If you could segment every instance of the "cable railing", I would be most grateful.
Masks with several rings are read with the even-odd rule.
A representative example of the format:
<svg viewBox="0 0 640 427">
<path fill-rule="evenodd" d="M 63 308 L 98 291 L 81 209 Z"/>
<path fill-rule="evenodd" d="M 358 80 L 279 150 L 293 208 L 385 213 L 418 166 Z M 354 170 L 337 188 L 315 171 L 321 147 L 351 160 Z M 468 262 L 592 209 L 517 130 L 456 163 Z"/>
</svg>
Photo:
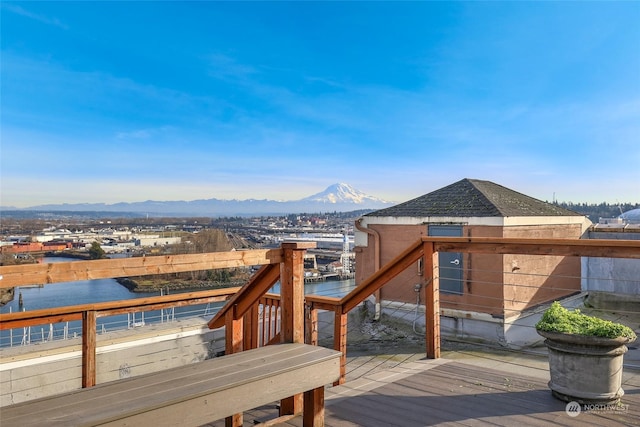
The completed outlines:
<svg viewBox="0 0 640 427">
<path fill-rule="evenodd" d="M 103 335 L 113 332 L 159 325 L 195 318 L 209 319 L 221 307 L 222 302 L 212 307 L 210 303 L 205 305 L 200 304 L 192 309 L 176 311 L 176 307 L 168 307 L 160 310 L 144 311 L 133 311 L 125 314 L 101 317 L 97 322 L 97 335 Z M 51 323 L 4 330 L 0 334 L 0 349 L 15 346 L 36 345 L 56 341 L 62 341 L 74 339 L 82 334 L 82 324 L 80 320 L 61 323 Z M 14 314 L 10 312 L 6 314 Z"/>
<path fill-rule="evenodd" d="M 97 334 L 102 335 L 112 332 L 136 328 L 146 327 L 193 318 L 202 318 L 207 320 L 214 316 L 224 303 L 219 302 L 179 308 L 173 307 L 164 308 L 159 310 L 132 312 L 125 315 L 118 315 L 102 317 L 97 320 Z M 82 334 L 81 320 L 62 323 L 52 323 L 0 331 L 0 348 L 41 344 L 53 341 L 61 341 L 75 339 Z M 317 292 L 318 286 L 306 286 L 316 290 L 316 295 L 331 296 L 344 296 L 355 286 L 353 281 L 329 281 L 323 283 L 319 292 Z M 234 286 L 228 296 L 235 292 L 238 288 Z M 12 314 L 11 309 L 7 314 Z"/>
<path fill-rule="evenodd" d="M 193 269 L 264 265 L 243 288 L 188 293 L 46 310 L 0 315 L 1 330 L 42 326 L 26 340 L 32 342 L 35 336 L 49 338 L 49 324 L 82 321 L 81 330 L 67 332 L 83 338 L 83 350 L 90 353 L 95 347 L 95 333 L 112 330 L 110 324 L 95 322 L 98 318 L 159 310 L 173 310 L 178 307 L 210 304 L 205 313 L 211 317 L 210 327 L 226 326 L 226 352 L 230 353 L 301 336 L 308 343 L 331 346 L 343 353 L 342 383 L 345 373 L 347 345 L 356 335 L 362 323 L 351 319 L 359 314 L 353 311 L 390 281 L 408 269 L 414 269 L 417 261 L 422 259 L 423 271 L 417 292 L 412 293 L 417 280 L 410 276 L 401 284 L 411 291 L 407 300 L 386 305 L 383 314 L 408 324 L 412 339 L 419 336 L 429 358 L 439 358 L 441 332 L 446 337 L 449 327 L 441 322 L 441 316 L 461 308 L 452 297 L 440 292 L 439 282 L 447 266 L 438 266 L 437 256 L 440 251 L 474 253 L 606 257 L 640 259 L 640 241 L 595 241 L 548 239 L 482 239 L 425 237 L 416 242 L 357 286 L 351 288 L 339 283 L 325 288 L 322 295 L 305 295 L 299 300 L 304 306 L 304 321 L 295 323 L 291 331 L 281 326 L 300 314 L 300 308 L 295 308 L 293 315 L 287 311 L 295 307 L 290 294 L 281 295 L 269 293 L 275 283 L 284 281 L 288 287 L 294 280 L 303 283 L 302 274 L 293 267 L 284 268 L 286 261 L 283 250 L 255 250 L 232 253 L 203 254 L 177 258 L 169 257 L 133 261 L 114 260 L 74 262 L 62 267 L 60 263 L 49 266 L 28 266 L 23 270 L 14 266 L 0 267 L 0 287 L 9 287 L 13 284 L 54 283 L 62 281 L 117 277 L 130 273 L 138 276 Z M 529 323 L 519 322 L 518 318 L 548 300 L 523 299 L 514 294 L 509 298 L 487 295 L 480 299 L 465 302 L 464 310 L 488 314 L 497 306 L 502 308 L 502 318 L 495 321 L 532 329 Z M 530 282 L 519 284 L 516 278 L 525 276 L 509 272 L 469 268 L 468 273 L 486 273 L 515 278 L 509 287 L 528 291 L 541 289 Z M 465 279 L 468 286 L 502 289 L 506 284 L 501 281 L 486 279 L 486 274 L 480 279 Z M 565 295 L 578 292 L 575 287 L 562 287 L 559 279 L 554 286 L 544 290 Z M 84 367 L 86 379 L 84 385 L 94 385 L 90 377 L 95 367 Z M 581 282 L 586 278 L 560 274 L 556 278 Z M 544 280 L 550 276 L 533 272 L 525 277 Z M 223 311 L 212 308 L 214 302 L 224 304 Z M 145 324 L 158 321 L 145 313 Z M 636 285 L 637 281 L 625 279 L 627 284 Z M 92 364 L 89 356 L 84 356 L 86 363 Z M 164 311 L 160 321 L 168 319 Z M 205 315 L 194 311 L 195 316 Z M 130 316 L 126 324 L 132 324 Z"/>
</svg>

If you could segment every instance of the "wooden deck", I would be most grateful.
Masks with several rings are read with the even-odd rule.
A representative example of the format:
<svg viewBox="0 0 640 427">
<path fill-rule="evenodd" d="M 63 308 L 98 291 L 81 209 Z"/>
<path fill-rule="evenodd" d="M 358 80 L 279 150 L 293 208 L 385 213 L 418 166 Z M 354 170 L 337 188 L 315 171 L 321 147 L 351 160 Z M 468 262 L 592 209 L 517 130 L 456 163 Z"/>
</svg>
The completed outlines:
<svg viewBox="0 0 640 427">
<path fill-rule="evenodd" d="M 640 371 L 625 369 L 624 387 L 625 392 L 619 410 L 583 411 L 575 417 L 568 416 L 565 403 L 554 398 L 547 386 L 548 376 L 545 358 L 509 354 L 475 353 L 469 357 L 461 352 L 450 352 L 438 360 L 426 360 L 418 354 L 402 354 L 370 356 L 361 356 L 350 360 L 349 377 L 346 384 L 327 389 L 325 425 L 329 427 L 346 427 L 355 426 L 378 427 L 396 426 L 409 427 L 416 426 L 547 426 L 551 425 L 572 426 L 627 426 L 640 425 Z M 264 421 L 276 415 L 277 411 L 275 404 L 249 413 L 245 418 L 245 426 L 253 425 L 254 421 Z M 300 427 L 302 423 L 300 417 L 282 425 Z M 208 424 L 216 427 L 225 423 Z"/>
</svg>

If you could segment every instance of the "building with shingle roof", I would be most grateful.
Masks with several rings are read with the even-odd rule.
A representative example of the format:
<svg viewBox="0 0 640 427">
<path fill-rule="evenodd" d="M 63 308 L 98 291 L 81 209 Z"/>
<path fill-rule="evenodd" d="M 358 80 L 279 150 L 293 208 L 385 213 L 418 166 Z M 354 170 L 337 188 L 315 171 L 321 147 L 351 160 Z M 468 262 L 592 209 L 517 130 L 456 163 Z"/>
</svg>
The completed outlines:
<svg viewBox="0 0 640 427">
<path fill-rule="evenodd" d="M 490 181 L 465 178 L 442 188 L 405 202 L 366 214 L 356 222 L 355 244 L 356 262 L 356 285 L 363 281 L 423 236 L 533 238 L 562 238 L 579 239 L 587 232 L 591 223 L 584 215 L 531 197 Z M 580 258 L 572 257 L 483 254 L 439 253 L 440 302 L 443 310 L 466 319 L 481 316 L 500 320 L 503 328 L 505 321 L 533 307 L 580 291 Z M 413 269 L 407 269 L 384 286 L 379 293 L 377 302 L 383 305 L 404 305 L 416 302 L 416 286 L 423 286 L 420 265 Z M 464 331 L 466 337 L 470 331 Z"/>
<path fill-rule="evenodd" d="M 579 214 L 556 205 L 541 201 L 492 182 L 484 180 L 466 178 L 427 194 L 397 205 L 370 213 L 364 216 L 375 217 L 502 217 L 541 216 L 575 216 Z"/>
</svg>

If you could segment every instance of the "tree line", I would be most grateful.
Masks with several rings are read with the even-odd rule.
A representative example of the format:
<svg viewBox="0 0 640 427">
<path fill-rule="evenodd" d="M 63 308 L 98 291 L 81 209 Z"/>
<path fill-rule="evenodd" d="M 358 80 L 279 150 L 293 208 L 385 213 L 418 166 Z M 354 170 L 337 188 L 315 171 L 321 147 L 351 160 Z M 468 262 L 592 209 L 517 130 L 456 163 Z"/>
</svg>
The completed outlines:
<svg viewBox="0 0 640 427">
<path fill-rule="evenodd" d="M 640 208 L 640 203 L 622 203 L 612 204 L 604 202 L 596 204 L 565 202 L 556 202 L 555 204 L 561 207 L 568 209 L 586 216 L 594 223 L 598 223 L 599 218 L 614 218 L 627 211 Z"/>
</svg>

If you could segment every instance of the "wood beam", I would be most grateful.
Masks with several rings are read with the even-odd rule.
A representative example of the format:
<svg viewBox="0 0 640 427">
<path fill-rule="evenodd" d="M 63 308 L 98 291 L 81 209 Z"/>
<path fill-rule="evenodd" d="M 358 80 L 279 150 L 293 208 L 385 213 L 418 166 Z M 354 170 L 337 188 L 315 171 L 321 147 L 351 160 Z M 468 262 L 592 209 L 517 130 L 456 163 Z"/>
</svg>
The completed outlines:
<svg viewBox="0 0 640 427">
<path fill-rule="evenodd" d="M 347 313 L 343 311 L 342 307 L 336 307 L 334 314 L 334 350 L 341 351 L 340 364 L 340 379 L 332 384 L 335 386 L 346 383 L 346 367 L 347 361 L 346 357 L 347 349 L 347 325 L 348 317 Z"/>
<path fill-rule="evenodd" d="M 318 346 L 318 309 L 312 306 L 305 305 L 306 309 L 306 325 L 305 323 L 306 331 L 306 337 L 305 342 L 308 344 Z"/>
<path fill-rule="evenodd" d="M 96 332 L 96 311 L 87 311 L 83 313 L 82 328 L 82 388 L 95 386 L 96 382 Z"/>
<path fill-rule="evenodd" d="M 177 307 L 226 300 L 229 296 L 235 294 L 240 287 L 228 288 L 144 298 L 86 304 L 10 313 L 0 314 L 0 330 L 76 320 L 82 319 L 83 313 L 87 311 L 95 311 L 97 317 L 101 317 L 126 313 L 162 309 L 160 308 Z"/>
<path fill-rule="evenodd" d="M 0 288 L 8 288 L 27 285 L 36 285 L 85 280 L 138 276 L 239 267 L 246 266 L 270 264 L 278 264 L 282 261 L 280 249 L 233 251 L 195 254 L 151 256 L 115 259 L 91 260 L 41 264 L 16 265 L 0 266 Z"/>
<path fill-rule="evenodd" d="M 234 315 L 233 310 L 229 310 L 225 318 L 225 354 L 231 354 L 243 351 L 243 341 L 244 335 L 243 331 L 244 327 L 243 321 L 243 317 L 236 319 Z"/>
<path fill-rule="evenodd" d="M 315 295 L 305 295 L 305 303 L 312 306 L 315 309 L 330 311 L 335 311 L 336 307 L 340 306 L 341 302 L 341 298 L 325 296 Z"/>
<path fill-rule="evenodd" d="M 303 427 L 320 427 L 324 426 L 324 387 L 320 387 L 304 393 Z"/>
<path fill-rule="evenodd" d="M 575 239 L 530 239 L 508 238 L 487 238 L 423 237 L 422 242 L 433 242 L 435 251 L 440 252 L 453 252 L 499 254 L 552 255 L 550 256 L 575 256 L 640 259 L 640 241 L 634 240 Z"/>
<path fill-rule="evenodd" d="M 244 327 L 243 322 L 244 317 L 242 316 L 237 320 L 233 309 L 229 309 L 225 315 L 225 354 L 231 354 L 241 352 L 243 351 L 243 331 Z M 239 413 L 225 418 L 225 427 L 243 427 L 243 413 Z"/>
<path fill-rule="evenodd" d="M 263 267 L 251 277 L 250 281 L 243 286 L 216 314 L 208 323 L 209 329 L 215 329 L 223 326 L 227 312 L 232 306 L 236 316 L 243 316 L 253 305 L 257 303 L 262 296 L 278 281 L 280 274 L 280 266 L 275 264 L 263 265 Z"/>
<path fill-rule="evenodd" d="M 280 281 L 282 318 L 281 333 L 283 342 L 304 343 L 304 249 L 290 248 L 283 247 L 284 253 L 284 261 L 281 265 Z"/>
<path fill-rule="evenodd" d="M 344 312 L 348 312 L 354 308 L 370 295 L 380 288 L 394 277 L 401 273 L 412 264 L 416 262 L 423 254 L 423 245 L 420 239 L 376 272 L 341 299 L 341 304 L 343 308 Z"/>
<path fill-rule="evenodd" d="M 243 336 L 244 350 L 258 348 L 258 335 L 259 317 L 259 313 L 258 304 L 256 304 L 244 315 Z"/>
<path fill-rule="evenodd" d="M 437 252 L 434 251 L 434 244 L 430 242 L 424 242 L 423 271 L 425 282 L 424 288 L 425 304 L 425 332 L 426 352 L 427 358 L 434 359 L 440 358 L 440 313 L 439 294 L 438 261 L 439 257 Z"/>
<path fill-rule="evenodd" d="M 304 319 L 305 315 L 304 294 L 304 255 L 308 246 L 299 246 L 295 244 L 282 244 L 284 261 L 281 263 L 280 282 L 281 304 L 281 327 L 280 334 L 282 343 L 304 343 L 305 337 Z M 281 400 L 280 415 L 296 414 L 303 411 L 303 395 L 299 394 L 288 398 Z"/>
</svg>

